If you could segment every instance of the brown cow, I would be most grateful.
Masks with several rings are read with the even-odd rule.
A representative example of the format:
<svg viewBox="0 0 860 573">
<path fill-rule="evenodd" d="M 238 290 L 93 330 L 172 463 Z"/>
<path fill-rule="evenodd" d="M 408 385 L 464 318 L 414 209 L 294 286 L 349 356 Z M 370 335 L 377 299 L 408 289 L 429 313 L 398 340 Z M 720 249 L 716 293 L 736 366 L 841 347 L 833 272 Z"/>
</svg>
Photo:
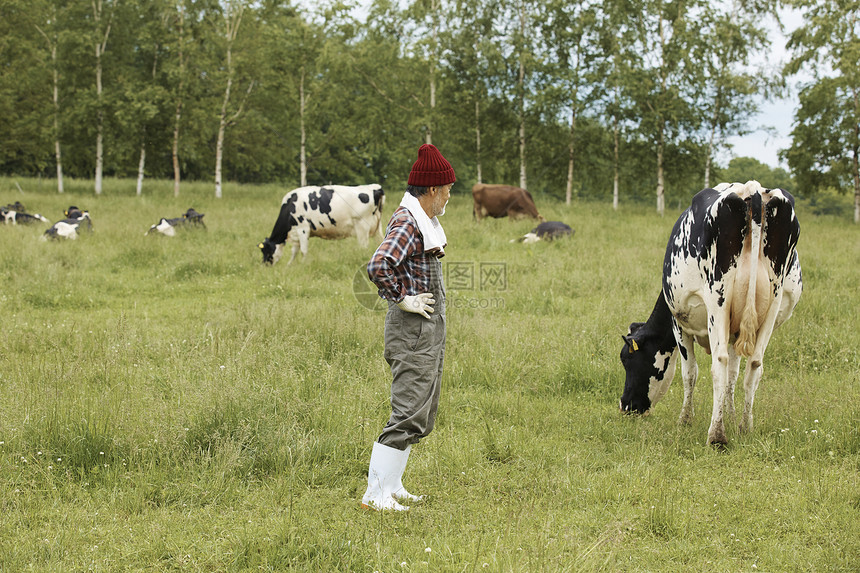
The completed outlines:
<svg viewBox="0 0 860 573">
<path fill-rule="evenodd" d="M 472 193 L 474 201 L 473 216 L 479 221 L 485 216 L 499 218 L 507 216 L 513 219 L 529 217 L 544 221 L 544 217 L 539 214 L 532 197 L 529 192 L 524 189 L 514 186 L 478 183 L 473 186 Z"/>
</svg>

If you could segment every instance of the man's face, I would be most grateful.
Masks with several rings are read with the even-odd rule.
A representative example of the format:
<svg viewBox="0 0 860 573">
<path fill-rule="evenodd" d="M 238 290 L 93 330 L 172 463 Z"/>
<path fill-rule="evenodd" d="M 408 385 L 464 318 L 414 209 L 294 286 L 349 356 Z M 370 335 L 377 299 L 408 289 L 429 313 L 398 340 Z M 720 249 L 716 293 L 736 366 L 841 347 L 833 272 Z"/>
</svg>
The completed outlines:
<svg viewBox="0 0 860 573">
<path fill-rule="evenodd" d="M 450 192 L 454 183 L 443 186 L 435 187 L 436 193 L 433 203 L 433 208 L 434 216 L 439 216 L 444 215 L 446 205 L 450 197 Z"/>
</svg>

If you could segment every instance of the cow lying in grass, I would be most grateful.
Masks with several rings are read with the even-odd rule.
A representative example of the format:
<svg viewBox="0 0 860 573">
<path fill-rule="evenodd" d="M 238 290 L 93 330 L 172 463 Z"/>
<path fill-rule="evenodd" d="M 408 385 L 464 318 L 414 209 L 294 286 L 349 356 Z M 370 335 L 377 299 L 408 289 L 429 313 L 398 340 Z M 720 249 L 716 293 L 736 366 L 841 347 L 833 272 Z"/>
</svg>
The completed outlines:
<svg viewBox="0 0 860 573">
<path fill-rule="evenodd" d="M 552 241 L 559 238 L 573 236 L 574 232 L 572 228 L 563 222 L 555 221 L 545 221 L 540 224 L 522 237 L 513 241 L 521 242 L 527 244 L 534 243 L 542 240 L 547 241 Z"/>
<path fill-rule="evenodd" d="M 173 218 L 161 218 L 158 223 L 152 225 L 145 235 L 156 232 L 166 236 L 175 236 L 177 229 L 188 229 L 192 228 L 203 229 L 207 229 L 203 221 L 204 214 L 196 212 L 193 208 L 189 208 L 181 217 Z"/>
<path fill-rule="evenodd" d="M 71 206 L 65 210 L 66 219 L 57 222 L 44 233 L 42 237 L 43 240 L 64 238 L 73 240 L 77 238 L 79 231 L 83 230 L 92 231 L 92 223 L 88 211 L 82 210 L 75 206 Z"/>
<path fill-rule="evenodd" d="M 15 203 L 0 207 L 0 214 L 5 224 L 31 224 L 37 222 L 49 223 L 48 219 L 38 213 L 34 214 L 27 213 L 25 208 L 18 200 Z"/>
</svg>

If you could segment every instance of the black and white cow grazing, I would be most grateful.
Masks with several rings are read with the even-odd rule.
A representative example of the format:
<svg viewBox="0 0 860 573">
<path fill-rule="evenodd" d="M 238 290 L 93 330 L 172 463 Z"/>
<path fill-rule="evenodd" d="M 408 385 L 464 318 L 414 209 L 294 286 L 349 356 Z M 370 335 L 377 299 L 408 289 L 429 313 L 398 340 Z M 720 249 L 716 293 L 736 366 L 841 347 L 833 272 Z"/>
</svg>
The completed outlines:
<svg viewBox="0 0 860 573">
<path fill-rule="evenodd" d="M 574 233 L 573 229 L 565 223 L 557 221 L 545 221 L 540 224 L 522 237 L 518 241 L 528 244 L 537 242 L 541 240 L 550 241 L 559 238 L 572 236 Z"/>
<path fill-rule="evenodd" d="M 175 218 L 161 218 L 157 224 L 152 225 L 145 235 L 149 235 L 153 231 L 158 232 L 166 236 L 175 236 L 177 228 L 200 228 L 205 229 L 206 227 L 203 221 L 204 214 L 196 212 L 193 208 L 189 208 L 181 217 Z"/>
<path fill-rule="evenodd" d="M 57 222 L 44 233 L 42 237 L 43 240 L 64 238 L 73 240 L 77 238 L 79 231 L 85 228 L 92 232 L 92 227 L 88 211 L 82 211 L 76 208 L 71 208 L 66 211 L 67 218 Z M 76 216 L 70 218 L 69 213 Z"/>
<path fill-rule="evenodd" d="M 764 354 L 774 330 L 791 316 L 802 292 L 801 267 L 796 249 L 800 228 L 794 210 L 794 198 L 782 189 L 764 189 L 756 180 L 745 183 L 727 183 L 699 192 L 675 224 L 668 242 L 663 265 L 662 291 L 647 322 L 631 324 L 620 357 L 626 371 L 625 387 L 620 403 L 621 411 L 645 413 L 665 395 L 674 375 L 676 359 L 680 353 L 684 396 L 679 422 L 690 423 L 693 415 L 692 395 L 698 373 L 693 344 L 697 342 L 712 356 L 713 408 L 708 437 L 708 444 L 726 445 L 724 414 L 734 419 L 734 386 L 739 372 L 741 356 L 747 358 L 744 378 L 745 400 L 741 431 L 751 430 L 753 401 L 761 378 Z"/>
<path fill-rule="evenodd" d="M 303 187 L 290 191 L 284 196 L 278 218 L 270 236 L 257 245 L 261 249 L 264 263 L 274 264 L 281 258 L 287 238 L 292 242 L 292 255 L 288 264 L 293 261 L 299 248 L 303 256 L 307 255 L 309 237 L 319 237 L 325 239 L 341 239 L 355 235 L 360 246 L 367 247 L 369 237 L 376 235 L 382 239 L 381 213 L 384 202 L 384 192 L 379 184 L 358 186 L 344 186 L 336 185 Z"/>
</svg>

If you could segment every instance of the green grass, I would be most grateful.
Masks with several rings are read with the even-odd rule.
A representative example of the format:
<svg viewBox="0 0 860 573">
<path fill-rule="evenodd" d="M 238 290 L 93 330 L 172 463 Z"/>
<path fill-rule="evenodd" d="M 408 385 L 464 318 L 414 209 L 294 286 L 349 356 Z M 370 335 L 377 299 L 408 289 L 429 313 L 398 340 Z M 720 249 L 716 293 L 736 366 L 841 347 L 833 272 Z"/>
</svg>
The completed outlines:
<svg viewBox="0 0 860 573">
<path fill-rule="evenodd" d="M 414 449 L 404 479 L 410 490 L 430 498 L 403 516 L 360 510 L 370 450 L 388 415 L 389 374 L 382 356 L 383 312 L 364 308 L 353 292 L 353 278 L 372 253 L 353 241 L 311 241 L 308 259 L 265 268 L 255 244 L 270 233 L 285 188 L 227 185 L 219 201 L 211 185 L 185 184 L 177 200 L 169 182 L 151 182 L 143 197 L 134 197 L 134 182 L 107 180 L 103 196 L 93 196 L 89 182 L 67 182 L 67 193 L 58 196 L 47 182 L 0 179 L 0 204 L 17 200 L 54 221 L 72 204 L 89 209 L 96 231 L 75 241 L 41 242 L 42 227 L 0 227 L 0 546 L 0 571 L 856 571 L 860 545 L 860 385 L 858 381 L 858 228 L 844 217 L 816 214 L 805 202 L 798 203 L 805 291 L 792 319 L 777 332 L 767 353 L 751 434 L 732 430 L 724 453 L 705 446 L 711 399 L 708 359 L 702 352 L 693 426 L 676 426 L 682 396 L 679 380 L 649 417 L 624 417 L 616 411 L 624 379 L 617 352 L 629 322 L 646 320 L 657 295 L 664 248 L 676 211 L 661 219 L 646 206 L 540 203 L 546 218 L 566 221 L 577 231 L 571 240 L 530 246 L 508 242 L 532 228 L 532 222 L 472 221 L 470 199 L 455 194 L 443 220 L 450 243 L 445 260 L 449 286 L 448 335 L 443 395 L 435 432 Z M 162 216 L 177 216 L 191 206 L 206 214 L 207 231 L 168 238 L 143 235 Z M 387 216 L 400 199 L 401 190 L 388 190 Z M 482 283 L 482 271 L 505 271 Z"/>
</svg>

